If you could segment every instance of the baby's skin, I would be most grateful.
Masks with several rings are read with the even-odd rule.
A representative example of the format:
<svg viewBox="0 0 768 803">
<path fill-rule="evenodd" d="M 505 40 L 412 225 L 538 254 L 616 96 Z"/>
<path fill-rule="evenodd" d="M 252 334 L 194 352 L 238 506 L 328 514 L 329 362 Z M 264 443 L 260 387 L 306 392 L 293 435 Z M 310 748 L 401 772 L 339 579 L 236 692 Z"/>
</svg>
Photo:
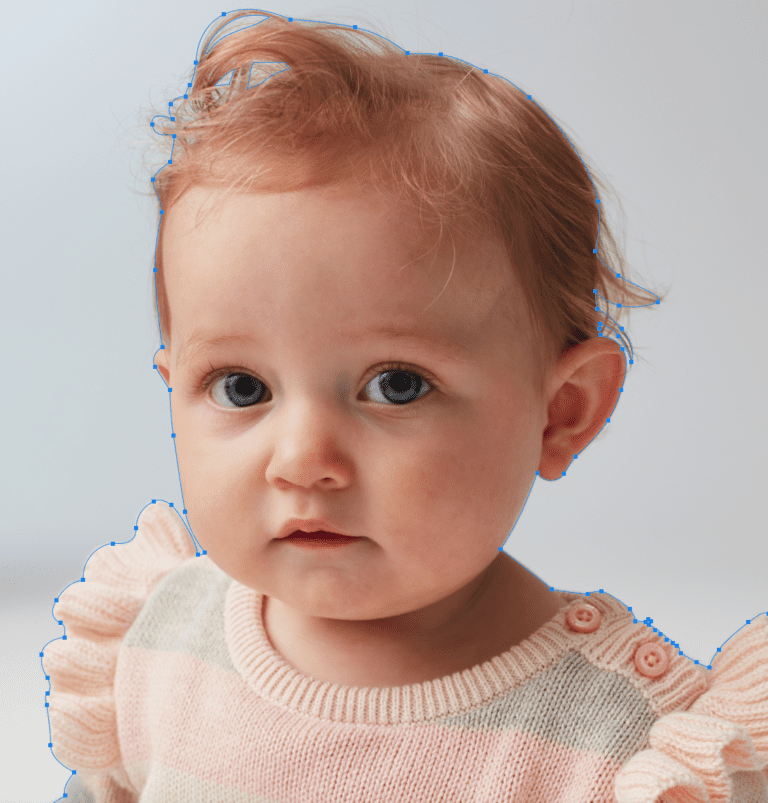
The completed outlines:
<svg viewBox="0 0 768 803">
<path fill-rule="evenodd" d="M 449 238 L 440 245 L 418 232 L 412 217 L 373 190 L 340 185 L 282 193 L 223 196 L 220 190 L 194 186 L 165 214 L 162 259 L 171 317 L 167 346 L 157 354 L 158 369 L 170 386 L 177 453 L 189 524 L 211 560 L 236 581 L 265 594 L 264 621 L 272 645 L 294 668 L 317 679 L 354 686 L 397 686 L 441 677 L 490 659 L 522 640 L 554 616 L 565 600 L 500 550 L 520 514 L 538 470 L 544 479 L 557 479 L 600 430 L 616 404 L 624 373 L 624 358 L 616 341 L 595 337 L 570 348 L 545 367 L 536 355 L 532 324 L 498 241 Z M 323 518 L 333 530 L 359 539 L 341 547 L 309 550 L 277 536 L 292 518 Z M 392 370 L 406 372 L 389 388 L 385 379 Z"/>
</svg>

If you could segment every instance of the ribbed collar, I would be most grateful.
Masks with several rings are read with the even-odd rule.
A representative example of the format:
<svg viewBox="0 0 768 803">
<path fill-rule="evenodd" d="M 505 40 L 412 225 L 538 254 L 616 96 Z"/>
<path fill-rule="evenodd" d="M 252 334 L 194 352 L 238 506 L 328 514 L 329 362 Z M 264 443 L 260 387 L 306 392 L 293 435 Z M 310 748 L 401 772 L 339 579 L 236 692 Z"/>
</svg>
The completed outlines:
<svg viewBox="0 0 768 803">
<path fill-rule="evenodd" d="M 570 592 L 560 592 L 567 602 L 554 617 L 525 639 L 489 661 L 450 675 L 421 683 L 395 687 L 351 687 L 317 680 L 296 670 L 272 647 L 265 629 L 263 615 L 263 595 L 233 580 L 227 592 L 225 606 L 225 630 L 232 663 L 248 685 L 262 697 L 283 708 L 324 720 L 373 724 L 403 724 L 429 721 L 448 715 L 457 715 L 482 705 L 521 686 L 546 668 L 553 665 L 570 649 L 578 649 L 588 638 L 592 649 L 600 649 L 599 641 L 616 640 L 618 632 L 632 627 L 633 617 L 624 605 L 609 595 L 603 594 L 587 596 Z M 600 629 L 592 634 L 575 633 L 567 626 L 566 615 L 568 605 L 581 598 L 599 608 L 603 617 Z"/>
</svg>

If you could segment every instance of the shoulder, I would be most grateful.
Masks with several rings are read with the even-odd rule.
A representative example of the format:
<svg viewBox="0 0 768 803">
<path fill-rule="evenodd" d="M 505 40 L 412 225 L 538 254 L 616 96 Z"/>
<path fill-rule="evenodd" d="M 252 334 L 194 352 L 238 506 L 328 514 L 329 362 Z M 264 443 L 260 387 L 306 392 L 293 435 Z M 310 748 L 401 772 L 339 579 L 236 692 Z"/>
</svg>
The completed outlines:
<svg viewBox="0 0 768 803">
<path fill-rule="evenodd" d="M 560 593 L 567 603 L 558 614 L 567 643 L 602 684 L 609 674 L 617 691 L 623 689 L 642 704 L 651 720 L 688 707 L 708 688 L 706 669 L 682 655 L 675 645 L 646 622 L 638 621 L 630 609 L 617 599 L 602 591 L 588 594 Z"/>
<path fill-rule="evenodd" d="M 670 659 L 660 659 L 668 668 L 659 677 L 668 677 L 666 682 L 638 686 L 658 714 L 647 735 L 647 745 L 624 764 L 615 778 L 616 803 L 655 803 L 675 799 L 701 803 L 717 800 L 733 802 L 768 803 L 768 616 L 763 614 L 749 621 L 722 646 L 708 669 L 681 655 L 677 649 L 650 639 L 645 643 L 658 646 Z M 658 666 L 655 648 L 648 647 L 642 661 Z"/>
<path fill-rule="evenodd" d="M 114 685 L 118 653 L 127 633 L 142 614 L 156 587 L 174 572 L 185 567 L 196 554 L 192 539 L 178 513 L 167 505 L 152 503 L 140 513 L 133 538 L 126 543 L 108 542 L 91 556 L 80 579 L 65 589 L 55 601 L 53 614 L 65 628 L 64 635 L 46 646 L 42 654 L 43 666 L 50 684 L 48 709 L 53 753 L 64 765 L 77 770 L 79 776 L 95 793 L 116 794 L 118 789 L 131 790 L 131 785 L 122 766 L 117 731 Z"/>
<path fill-rule="evenodd" d="M 768 803 L 768 615 L 762 614 L 749 621 L 720 648 L 709 669 L 682 655 L 676 645 L 646 622 L 638 621 L 623 603 L 602 591 L 598 594 L 562 594 L 568 603 L 557 615 L 571 650 L 574 680 L 583 686 L 580 693 L 603 701 L 602 725 L 613 743 L 621 742 L 625 749 L 609 751 L 619 766 L 615 779 L 615 803 L 666 803 L 674 799 L 690 803 Z"/>
</svg>

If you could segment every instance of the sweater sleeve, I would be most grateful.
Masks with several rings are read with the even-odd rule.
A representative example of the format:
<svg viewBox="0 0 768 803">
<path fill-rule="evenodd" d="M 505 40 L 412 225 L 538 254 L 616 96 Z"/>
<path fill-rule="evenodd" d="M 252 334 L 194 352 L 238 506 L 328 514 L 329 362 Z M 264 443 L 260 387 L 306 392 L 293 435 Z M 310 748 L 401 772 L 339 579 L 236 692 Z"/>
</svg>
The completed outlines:
<svg viewBox="0 0 768 803">
<path fill-rule="evenodd" d="M 49 712 L 53 753 L 64 765 L 77 771 L 78 787 L 85 787 L 91 792 L 95 803 L 137 803 L 138 791 L 134 789 L 122 764 L 113 687 L 118 654 L 124 636 L 140 612 L 152 590 L 161 579 L 196 553 L 193 542 L 178 514 L 165 504 L 153 503 L 140 513 L 134 538 L 127 543 L 103 546 L 90 557 L 84 572 L 84 580 L 67 587 L 55 604 L 53 615 L 65 625 L 65 635 L 46 646 L 43 656 L 44 670 L 50 679 Z"/>
<path fill-rule="evenodd" d="M 736 633 L 715 657 L 709 675 L 709 687 L 686 711 L 672 713 L 658 718 L 649 732 L 650 748 L 635 754 L 616 774 L 615 789 L 617 803 L 768 803 L 768 616 L 762 614 Z"/>
</svg>

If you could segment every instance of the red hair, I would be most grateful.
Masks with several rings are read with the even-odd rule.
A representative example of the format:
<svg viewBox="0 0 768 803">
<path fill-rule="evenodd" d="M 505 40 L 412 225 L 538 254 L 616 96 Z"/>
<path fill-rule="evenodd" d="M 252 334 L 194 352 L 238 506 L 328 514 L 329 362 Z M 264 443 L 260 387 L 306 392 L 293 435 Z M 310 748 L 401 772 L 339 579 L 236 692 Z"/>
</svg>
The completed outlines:
<svg viewBox="0 0 768 803">
<path fill-rule="evenodd" d="M 661 298 L 628 281 L 625 257 L 602 213 L 607 182 L 596 179 L 562 130 L 534 99 L 507 81 L 454 58 L 440 55 L 409 54 L 377 34 L 333 24 L 290 20 L 267 12 L 245 10 L 226 15 L 207 37 L 184 100 L 174 103 L 174 117 L 161 117 L 154 128 L 173 149 L 153 180 L 161 209 L 166 214 L 187 189 L 196 185 L 225 188 L 228 192 L 283 192 L 355 181 L 386 195 L 421 219 L 439 223 L 442 231 L 500 238 L 528 310 L 543 369 L 568 347 L 592 337 L 615 333 L 631 356 L 630 340 L 606 312 L 607 298 L 619 305 L 617 318 L 630 306 L 648 305 Z M 162 342 L 170 343 L 170 311 L 163 279 L 161 225 L 156 250 L 156 292 Z M 222 29 L 247 14 L 250 25 L 227 35 Z"/>
</svg>

